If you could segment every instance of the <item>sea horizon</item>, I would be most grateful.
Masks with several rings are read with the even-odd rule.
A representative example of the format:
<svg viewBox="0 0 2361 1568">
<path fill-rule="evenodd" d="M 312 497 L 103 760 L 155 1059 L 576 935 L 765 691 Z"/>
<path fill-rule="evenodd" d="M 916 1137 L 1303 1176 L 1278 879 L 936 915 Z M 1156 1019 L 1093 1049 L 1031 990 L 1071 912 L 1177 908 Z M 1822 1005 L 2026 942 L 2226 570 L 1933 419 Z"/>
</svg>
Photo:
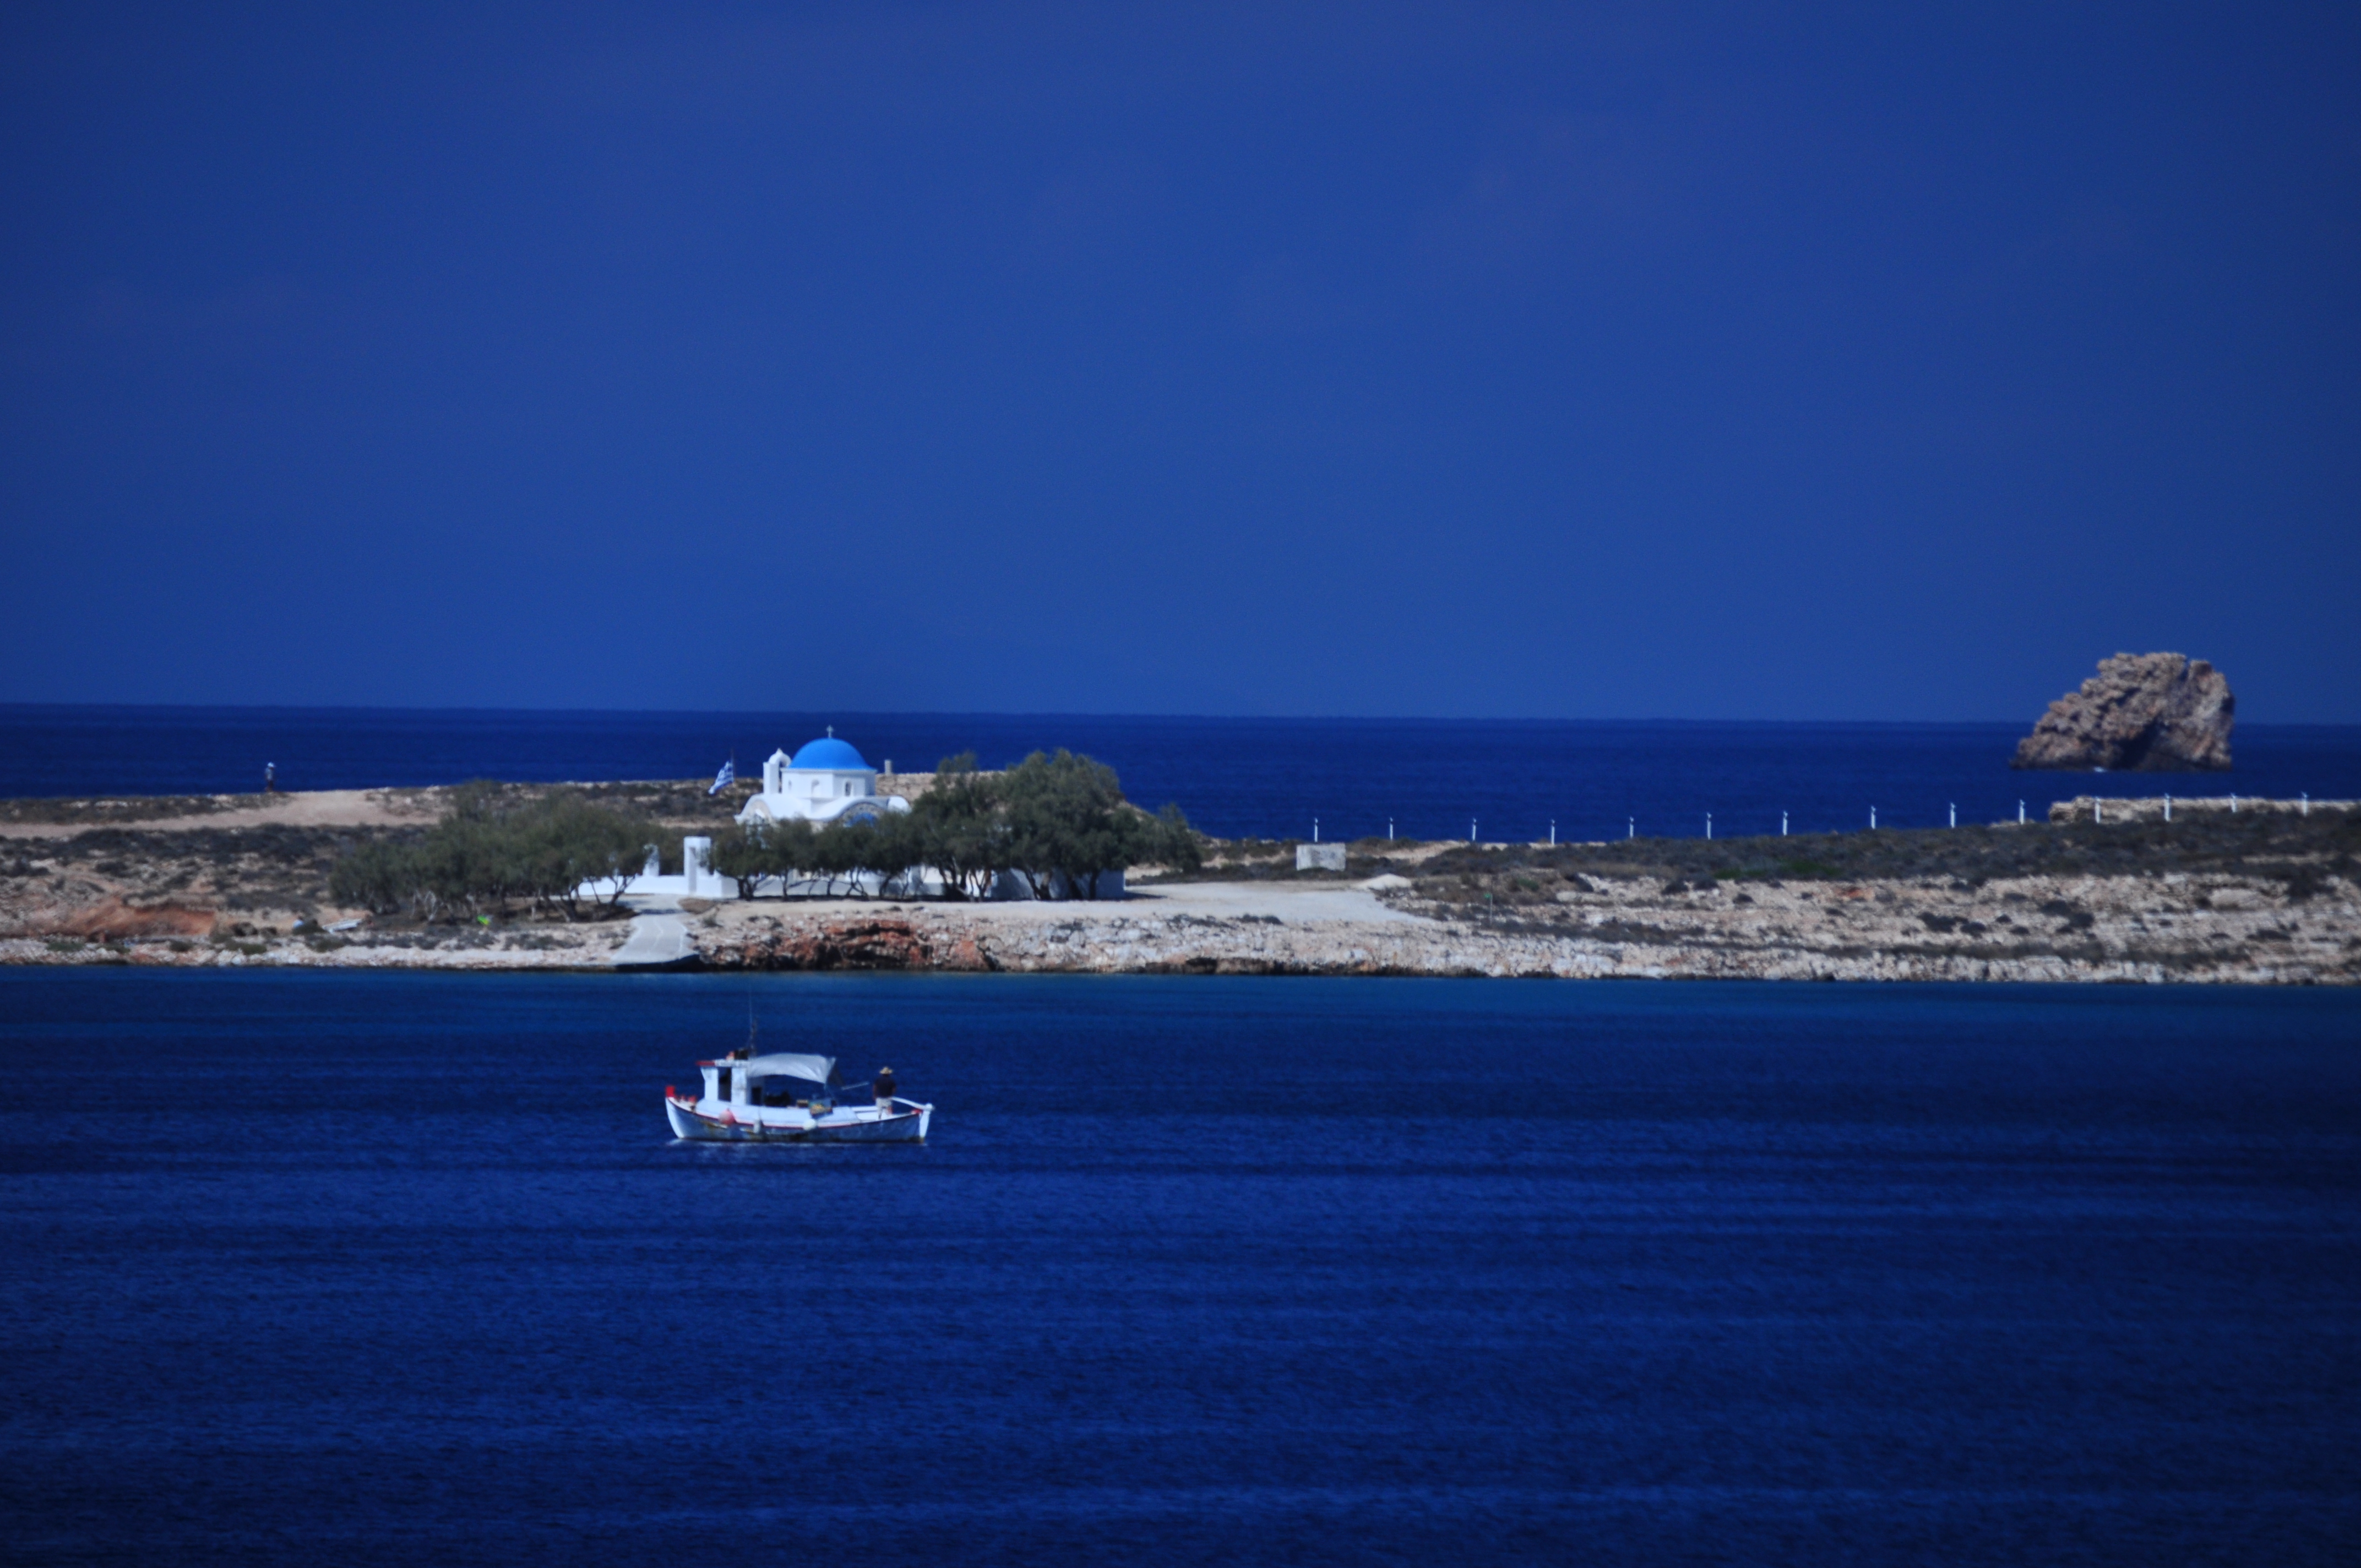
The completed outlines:
<svg viewBox="0 0 2361 1568">
<path fill-rule="evenodd" d="M 280 790 L 419 787 L 487 777 L 541 783 L 711 777 L 726 760 L 747 775 L 768 755 L 833 729 L 879 768 L 926 773 L 942 758 L 972 751 L 987 769 L 1063 746 L 1114 766 L 1130 797 L 1152 807 L 1175 802 L 1201 829 L 1225 838 L 1468 838 L 1525 841 L 1831 832 L 1877 827 L 1928 828 L 2041 817 L 2051 802 L 2085 795 L 2361 798 L 2361 725 L 2245 724 L 2233 736 L 2236 767 L 2224 773 L 2012 771 L 2008 758 L 2031 721 L 1587 719 L 535 708 L 434 708 L 162 705 L 0 704 L 0 798 L 252 793 L 270 764 Z"/>
</svg>

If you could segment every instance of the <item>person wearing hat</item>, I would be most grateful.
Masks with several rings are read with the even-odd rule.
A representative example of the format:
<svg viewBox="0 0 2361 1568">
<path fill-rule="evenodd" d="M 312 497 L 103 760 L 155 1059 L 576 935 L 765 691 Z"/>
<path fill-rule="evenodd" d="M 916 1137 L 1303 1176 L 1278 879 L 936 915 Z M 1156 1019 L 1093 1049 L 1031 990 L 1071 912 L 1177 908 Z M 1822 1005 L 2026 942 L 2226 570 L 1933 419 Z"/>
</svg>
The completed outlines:
<svg viewBox="0 0 2361 1568">
<path fill-rule="evenodd" d="M 894 1071 L 889 1066 L 881 1068 L 877 1075 L 874 1091 L 876 1104 L 882 1108 L 889 1106 L 896 1093 L 896 1082 Z"/>
</svg>

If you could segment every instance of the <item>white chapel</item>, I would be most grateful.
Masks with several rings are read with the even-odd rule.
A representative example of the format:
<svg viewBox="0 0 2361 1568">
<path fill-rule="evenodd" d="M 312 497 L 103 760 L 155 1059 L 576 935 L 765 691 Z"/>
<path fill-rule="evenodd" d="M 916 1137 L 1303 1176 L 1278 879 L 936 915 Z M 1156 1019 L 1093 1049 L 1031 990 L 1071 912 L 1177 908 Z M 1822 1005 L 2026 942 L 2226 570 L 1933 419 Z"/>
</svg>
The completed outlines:
<svg viewBox="0 0 2361 1568">
<path fill-rule="evenodd" d="M 763 789 L 751 797 L 735 820 L 747 825 L 800 820 L 820 823 L 873 819 L 883 813 L 906 813 L 911 809 L 907 799 L 876 793 L 877 773 L 851 743 L 834 737 L 831 726 L 827 736 L 808 741 L 791 757 L 778 750 L 763 763 Z"/>
</svg>

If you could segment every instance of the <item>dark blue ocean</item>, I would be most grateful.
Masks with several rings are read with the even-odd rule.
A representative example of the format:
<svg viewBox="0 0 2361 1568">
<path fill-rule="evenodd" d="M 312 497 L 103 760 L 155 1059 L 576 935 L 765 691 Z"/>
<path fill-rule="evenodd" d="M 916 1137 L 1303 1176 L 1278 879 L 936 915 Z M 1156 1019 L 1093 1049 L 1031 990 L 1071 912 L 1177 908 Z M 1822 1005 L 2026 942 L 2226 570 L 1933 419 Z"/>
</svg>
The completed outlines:
<svg viewBox="0 0 2361 1568">
<path fill-rule="evenodd" d="M 2233 740 L 2238 768 L 2229 774 L 2014 773 L 2006 764 L 2025 725 L 1956 725 L 1195 718 L 1070 716 L 662 713 L 0 706 L 0 797 L 258 790 L 267 762 L 292 790 L 453 783 L 473 777 L 581 781 L 708 776 L 729 757 L 750 776 L 774 747 L 793 749 L 831 725 L 875 763 L 914 772 L 970 749 L 989 767 L 1062 745 L 1115 765 L 1130 796 L 1151 806 L 1177 801 L 1200 828 L 1224 837 L 1310 838 L 1315 817 L 1329 840 L 1395 831 L 1406 837 L 1502 839 L 1581 839 L 1702 836 L 1708 813 L 1719 836 L 1778 832 L 1783 811 L 1795 833 L 1865 828 L 1872 806 L 1883 827 L 1930 827 L 2014 819 L 2021 800 L 2037 820 L 2050 801 L 2080 794 L 2361 797 L 2361 727 L 2241 725 Z"/>
<path fill-rule="evenodd" d="M 416 976 L 0 970 L 0 1556 L 21 1563 L 649 1563 L 804 1557 L 891 1563 L 2345 1563 L 2361 1547 L 2361 996 L 2341 992 L 1008 977 Z M 668 1143 L 657 1094 L 743 1034 L 750 999 L 768 1044 L 830 1051 L 861 1074 L 888 1059 L 939 1116 L 923 1149 L 708 1148 Z"/>
</svg>

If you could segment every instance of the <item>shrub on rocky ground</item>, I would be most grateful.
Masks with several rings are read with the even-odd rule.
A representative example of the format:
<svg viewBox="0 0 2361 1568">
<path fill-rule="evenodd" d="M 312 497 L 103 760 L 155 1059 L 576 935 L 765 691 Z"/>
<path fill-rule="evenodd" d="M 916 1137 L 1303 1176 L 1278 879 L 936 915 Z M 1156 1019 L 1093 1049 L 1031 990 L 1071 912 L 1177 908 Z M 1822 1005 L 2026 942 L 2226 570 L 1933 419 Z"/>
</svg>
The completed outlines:
<svg viewBox="0 0 2361 1568">
<path fill-rule="evenodd" d="M 1444 901 L 1536 899 L 1554 883 L 1659 881 L 1671 892 L 1749 882 L 1942 881 L 1960 888 L 2024 876 L 2146 875 L 2234 871 L 2284 882 L 2291 897 L 2315 895 L 2334 877 L 2353 879 L 2361 869 L 2361 819 L 2345 812 L 2317 811 L 2312 816 L 2214 814 L 2170 824 L 1974 827 L 1727 839 L 1641 839 L 1599 846 L 1457 845 L 1400 869 L 1416 882 L 1420 895 Z"/>
<path fill-rule="evenodd" d="M 564 790 L 532 795 L 512 786 L 488 782 L 459 791 L 446 817 L 412 842 L 379 839 L 356 844 L 335 863 L 328 878 L 331 895 L 343 905 L 389 912 L 408 905 L 425 921 L 472 919 L 495 914 L 515 901 L 575 918 L 583 911 L 583 885 L 605 881 L 611 890 L 604 902 L 612 907 L 643 870 L 647 852 L 678 837 L 645 817 L 594 803 L 583 794 Z"/>
</svg>

